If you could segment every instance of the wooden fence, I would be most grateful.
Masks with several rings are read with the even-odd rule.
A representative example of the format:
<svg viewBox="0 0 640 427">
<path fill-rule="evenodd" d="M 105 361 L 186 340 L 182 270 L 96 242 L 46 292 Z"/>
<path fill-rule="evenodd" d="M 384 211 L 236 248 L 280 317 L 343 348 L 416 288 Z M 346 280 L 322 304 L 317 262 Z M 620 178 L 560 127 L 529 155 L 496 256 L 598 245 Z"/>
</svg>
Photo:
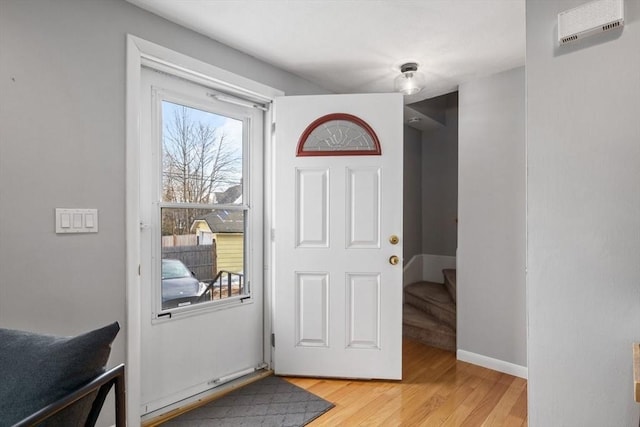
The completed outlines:
<svg viewBox="0 0 640 427">
<path fill-rule="evenodd" d="M 162 257 L 168 259 L 177 259 L 183 262 L 195 275 L 198 280 L 203 282 L 213 280 L 217 271 L 216 260 L 216 246 L 215 241 L 212 245 L 172 246 L 162 247 Z"/>
<path fill-rule="evenodd" d="M 172 235 L 162 236 L 162 248 L 168 247 L 177 246 L 194 246 L 198 244 L 197 236 L 194 234 L 187 234 L 185 235 Z"/>
</svg>

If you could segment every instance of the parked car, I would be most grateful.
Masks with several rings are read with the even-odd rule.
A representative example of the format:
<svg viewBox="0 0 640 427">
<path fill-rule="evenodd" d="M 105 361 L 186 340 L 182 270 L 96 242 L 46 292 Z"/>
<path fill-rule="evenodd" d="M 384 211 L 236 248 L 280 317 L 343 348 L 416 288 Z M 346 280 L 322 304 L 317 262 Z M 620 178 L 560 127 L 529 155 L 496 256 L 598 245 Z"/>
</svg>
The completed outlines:
<svg viewBox="0 0 640 427">
<path fill-rule="evenodd" d="M 175 259 L 162 259 L 162 308 L 165 309 L 189 305 L 196 302 L 203 290 L 201 284 L 191 271 L 179 260 Z"/>
</svg>

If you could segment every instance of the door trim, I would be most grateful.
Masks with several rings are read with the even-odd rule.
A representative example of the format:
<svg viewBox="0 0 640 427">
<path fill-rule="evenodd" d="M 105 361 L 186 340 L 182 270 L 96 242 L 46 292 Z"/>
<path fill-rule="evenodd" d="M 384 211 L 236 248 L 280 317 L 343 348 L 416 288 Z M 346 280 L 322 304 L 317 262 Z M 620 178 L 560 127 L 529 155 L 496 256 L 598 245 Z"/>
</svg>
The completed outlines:
<svg viewBox="0 0 640 427">
<path fill-rule="evenodd" d="M 170 69 L 173 73 L 198 83 L 224 89 L 225 94 L 269 104 L 277 96 L 283 96 L 284 92 L 132 35 L 127 33 L 126 68 L 126 120 L 125 129 L 126 147 L 125 228 L 126 336 L 126 355 L 127 421 L 130 426 L 140 424 L 141 362 L 141 321 L 140 306 L 141 302 L 139 269 L 140 263 L 140 234 L 145 225 L 140 223 L 139 201 L 140 129 L 140 105 L 141 69 L 143 62 L 153 64 L 153 68 L 164 70 Z M 271 365 L 270 335 L 271 331 L 271 276 L 269 272 L 271 233 L 270 217 L 271 197 L 270 184 L 271 164 L 272 128 L 273 114 L 271 110 L 265 113 L 264 128 L 265 151 L 264 155 L 265 171 L 264 244 L 265 248 L 264 257 L 265 266 L 264 283 L 264 356 L 266 364 Z"/>
</svg>

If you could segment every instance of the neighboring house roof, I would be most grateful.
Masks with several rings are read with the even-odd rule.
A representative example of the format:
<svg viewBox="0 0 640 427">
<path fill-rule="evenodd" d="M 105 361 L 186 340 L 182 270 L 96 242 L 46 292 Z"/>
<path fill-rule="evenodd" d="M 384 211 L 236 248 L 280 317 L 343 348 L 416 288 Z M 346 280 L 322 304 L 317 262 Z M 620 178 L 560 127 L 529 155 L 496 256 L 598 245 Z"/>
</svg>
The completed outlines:
<svg viewBox="0 0 640 427">
<path fill-rule="evenodd" d="M 194 221 L 194 225 L 199 221 L 205 220 L 212 233 L 244 233 L 244 211 L 228 210 L 215 210 L 215 211 Z"/>
<path fill-rule="evenodd" d="M 228 189 L 223 192 L 216 192 L 215 195 L 216 199 L 216 203 L 221 204 L 235 204 L 239 203 L 238 199 L 240 199 L 242 195 L 242 184 L 238 184 L 228 188 Z"/>
<path fill-rule="evenodd" d="M 199 229 L 206 232 L 205 223 L 211 233 L 244 233 L 244 218 L 243 211 L 218 209 L 211 213 L 200 217 L 194 220 L 190 228 L 192 233 Z M 223 192 L 216 192 L 215 196 L 217 204 L 236 205 L 242 203 L 242 184 L 238 184 L 228 188 Z"/>
</svg>

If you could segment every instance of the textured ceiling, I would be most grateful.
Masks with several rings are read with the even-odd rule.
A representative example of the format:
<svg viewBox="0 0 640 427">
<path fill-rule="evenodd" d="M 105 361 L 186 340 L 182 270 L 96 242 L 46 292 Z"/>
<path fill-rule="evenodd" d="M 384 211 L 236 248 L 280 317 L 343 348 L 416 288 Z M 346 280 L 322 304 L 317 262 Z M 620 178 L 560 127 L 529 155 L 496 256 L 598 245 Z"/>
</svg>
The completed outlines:
<svg viewBox="0 0 640 427">
<path fill-rule="evenodd" d="M 525 54 L 525 0 L 321 0 L 126 0 L 131 3 L 304 78 L 336 93 L 391 92 L 400 65 L 405 62 L 417 62 L 426 79 L 426 86 L 421 92 L 405 99 L 405 103 L 412 103 L 456 90 L 459 84 L 468 80 L 523 65 Z"/>
</svg>

